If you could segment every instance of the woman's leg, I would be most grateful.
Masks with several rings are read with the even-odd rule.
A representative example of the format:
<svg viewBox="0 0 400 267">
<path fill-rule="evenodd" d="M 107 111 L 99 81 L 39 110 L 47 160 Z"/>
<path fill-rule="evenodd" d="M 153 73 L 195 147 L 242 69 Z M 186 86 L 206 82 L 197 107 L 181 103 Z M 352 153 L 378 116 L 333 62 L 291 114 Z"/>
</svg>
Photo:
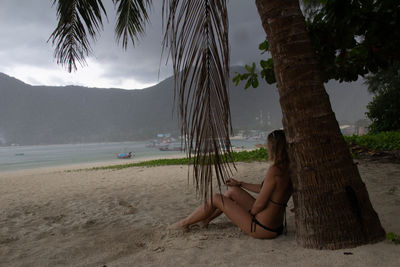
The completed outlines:
<svg viewBox="0 0 400 267">
<path fill-rule="evenodd" d="M 246 207 L 241 206 L 236 202 L 229 198 L 223 195 L 219 194 L 214 194 L 213 198 L 208 201 L 207 205 L 204 204 L 195 209 L 188 217 L 170 226 L 169 229 L 187 229 L 190 225 L 204 220 L 213 215 L 214 212 L 218 209 L 223 212 L 231 221 L 249 235 L 255 238 L 275 238 L 277 234 L 261 228 L 262 227 L 257 227 L 255 232 L 251 232 L 252 218 Z"/>
<path fill-rule="evenodd" d="M 229 186 L 227 192 L 223 195 L 231 199 L 237 203 L 240 206 L 246 210 L 252 209 L 251 208 L 254 203 L 255 199 L 255 198 L 246 191 L 240 187 L 236 186 Z M 208 217 L 200 223 L 202 227 L 207 227 L 210 221 L 211 221 L 222 214 L 222 210 L 216 209 L 211 216 Z"/>
<path fill-rule="evenodd" d="M 204 220 L 211 216 L 216 212 L 217 208 L 213 206 L 211 200 L 208 200 L 208 203 L 200 206 L 195 209 L 189 216 L 184 219 L 181 220 L 170 226 L 169 225 L 169 229 L 186 229 L 192 224 L 203 221 Z"/>
<path fill-rule="evenodd" d="M 255 238 L 276 238 L 277 234 L 261 228 L 262 227 L 257 227 L 255 232 L 251 232 L 252 217 L 248 211 L 248 210 L 240 206 L 235 202 L 231 200 L 231 199 L 219 194 L 215 194 L 213 198 L 213 206 L 224 212 L 227 217 L 236 225 L 240 228 L 247 234 Z"/>
<path fill-rule="evenodd" d="M 216 209 L 213 214 L 200 222 L 199 223 L 200 227 L 204 228 L 208 228 L 209 223 L 214 219 L 219 216 L 224 212 L 220 211 L 222 210 Z"/>
</svg>

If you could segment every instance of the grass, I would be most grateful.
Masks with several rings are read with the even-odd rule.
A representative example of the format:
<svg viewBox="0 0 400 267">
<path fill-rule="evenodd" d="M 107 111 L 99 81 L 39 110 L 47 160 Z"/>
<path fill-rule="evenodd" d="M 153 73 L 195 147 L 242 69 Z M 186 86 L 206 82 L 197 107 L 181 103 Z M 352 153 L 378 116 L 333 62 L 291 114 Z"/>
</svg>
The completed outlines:
<svg viewBox="0 0 400 267">
<path fill-rule="evenodd" d="M 193 159 L 189 160 L 188 158 L 175 158 L 173 159 L 161 159 L 145 161 L 133 163 L 114 165 L 107 166 L 95 167 L 91 168 L 91 170 L 99 170 L 112 169 L 116 170 L 133 167 L 153 167 L 158 166 L 179 165 L 186 165 L 193 162 Z"/>
<path fill-rule="evenodd" d="M 390 232 L 386 234 L 386 239 L 393 242 L 394 244 L 399 245 L 400 243 L 400 235 L 396 234 L 392 232 Z"/>
<path fill-rule="evenodd" d="M 180 165 L 184 165 L 193 164 L 194 158 L 189 159 L 185 157 L 185 158 L 161 159 L 145 161 L 133 163 L 114 165 L 95 167 L 88 169 L 91 170 L 108 170 L 106 169 L 114 170 L 118 170 L 126 168 L 137 167 L 152 167 L 159 166 Z M 262 161 L 266 161 L 268 158 L 268 156 L 265 148 L 258 148 L 260 149 L 249 151 L 233 152 L 232 159 L 227 160 L 230 162 L 243 162 Z"/>
</svg>

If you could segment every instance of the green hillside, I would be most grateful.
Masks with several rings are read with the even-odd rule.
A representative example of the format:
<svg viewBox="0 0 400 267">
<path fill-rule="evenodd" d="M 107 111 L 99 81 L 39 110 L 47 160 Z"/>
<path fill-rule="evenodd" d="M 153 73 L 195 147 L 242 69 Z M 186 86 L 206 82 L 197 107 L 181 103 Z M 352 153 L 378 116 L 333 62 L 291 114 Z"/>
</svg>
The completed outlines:
<svg viewBox="0 0 400 267">
<path fill-rule="evenodd" d="M 169 78 L 152 87 L 141 90 L 132 90 L 89 88 L 77 86 L 56 87 L 44 86 L 31 86 L 4 74 L 0 73 L 0 145 L 19 144 L 24 145 L 124 141 L 152 139 L 159 132 L 169 132 L 175 135 L 179 135 L 178 117 L 176 111 L 173 107 L 173 79 Z M 266 130 L 281 127 L 281 113 L 279 105 L 279 97 L 275 87 L 265 84 L 256 89 L 245 90 L 241 87 L 236 87 L 231 84 L 230 89 L 232 120 L 234 129 L 262 129 Z M 354 84 L 328 84 L 328 90 L 331 95 L 333 106 L 339 120 L 353 122 L 364 117 L 365 107 L 370 99 L 365 86 L 360 83 Z M 233 67 L 232 73 L 242 70 L 237 67 Z"/>
</svg>

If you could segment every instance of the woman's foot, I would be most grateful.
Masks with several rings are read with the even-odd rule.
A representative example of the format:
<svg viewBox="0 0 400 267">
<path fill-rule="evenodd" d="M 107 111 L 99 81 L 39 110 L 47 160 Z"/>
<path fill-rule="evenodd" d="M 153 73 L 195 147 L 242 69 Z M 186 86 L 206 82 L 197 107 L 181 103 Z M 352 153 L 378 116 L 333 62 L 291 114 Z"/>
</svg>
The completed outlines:
<svg viewBox="0 0 400 267">
<path fill-rule="evenodd" d="M 182 219 L 181 221 L 179 221 L 171 225 L 169 225 L 167 229 L 170 230 L 180 230 L 187 231 L 189 229 L 188 225 L 185 225 Z"/>
<path fill-rule="evenodd" d="M 204 228 L 204 229 L 208 228 L 209 222 L 210 221 L 204 221 L 206 220 L 202 221 L 201 221 L 196 224 L 199 225 L 200 228 Z"/>
</svg>

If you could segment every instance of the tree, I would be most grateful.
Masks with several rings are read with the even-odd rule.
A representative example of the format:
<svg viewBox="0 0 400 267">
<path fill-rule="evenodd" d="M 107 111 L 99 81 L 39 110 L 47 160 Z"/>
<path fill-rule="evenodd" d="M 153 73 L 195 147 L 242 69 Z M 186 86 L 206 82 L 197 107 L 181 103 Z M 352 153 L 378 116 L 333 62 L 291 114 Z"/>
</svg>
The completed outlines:
<svg viewBox="0 0 400 267">
<path fill-rule="evenodd" d="M 295 192 L 293 198 L 295 204 L 296 230 L 297 241 L 305 247 L 334 249 L 348 247 L 378 241 L 384 239 L 384 231 L 380 224 L 379 219 L 370 202 L 365 185 L 361 180 L 357 167 L 353 162 L 336 120 L 323 84 L 324 77 L 306 30 L 306 25 L 297 0 L 255 0 L 268 39 L 273 60 L 283 117 L 283 124 L 290 150 L 292 166 L 292 180 Z"/>
<path fill-rule="evenodd" d="M 283 115 L 283 123 L 289 144 L 293 167 L 294 200 L 296 213 L 296 233 L 298 242 L 305 247 L 338 249 L 378 241 L 384 239 L 384 232 L 369 200 L 368 194 L 341 134 L 323 85 L 323 76 L 305 28 L 305 22 L 297 0 L 256 0 L 257 7 L 270 44 Z M 216 176 L 219 186 L 230 171 L 229 165 L 225 164 L 229 159 L 231 148 L 229 137 L 231 132 L 229 106 L 226 87 L 229 71 L 226 1 L 204 0 L 164 0 L 166 21 L 166 32 L 164 45 L 168 46 L 174 65 L 174 71 L 182 121 L 182 134 L 189 137 L 186 146 L 190 156 L 193 152 L 196 156 L 194 176 L 205 198 L 212 189 L 212 176 Z M 96 37 L 96 33 L 101 27 L 101 12 L 107 13 L 99 0 L 56 0 L 59 23 L 52 36 L 59 62 L 68 66 L 69 70 L 76 68 L 75 59 L 82 62 L 91 49 L 86 36 Z M 114 0 L 118 13 L 117 37 L 127 41 L 128 35 L 133 40 L 142 29 L 147 17 L 146 9 L 152 1 Z"/>
<path fill-rule="evenodd" d="M 399 64 L 396 63 L 386 70 L 381 69 L 376 73 L 367 77 L 367 82 L 369 91 L 375 94 L 374 98 L 367 106 L 368 110 L 367 115 L 372 122 L 369 128 L 371 132 L 392 131 L 400 130 L 400 71 Z"/>
<path fill-rule="evenodd" d="M 306 26 L 318 61 L 322 68 L 325 82 L 331 79 L 342 81 L 353 81 L 368 74 L 386 71 L 392 64 L 398 64 L 400 57 L 400 30 L 398 26 L 400 22 L 400 2 L 393 0 L 358 0 L 354 1 L 340 0 L 302 0 L 303 7 L 306 18 Z M 261 69 L 260 76 L 271 84 L 275 82 L 273 67 L 273 62 L 271 58 L 266 60 L 260 59 L 260 65 Z M 253 62 L 254 69 L 248 66 L 246 73 L 237 75 L 234 79 L 237 83 L 242 80 L 247 80 L 246 87 L 258 85 L 258 75 Z M 269 43 L 265 40 L 259 47 L 263 54 L 269 50 Z"/>
<path fill-rule="evenodd" d="M 400 30 L 398 26 L 400 22 L 400 5 L 399 1 L 391 0 L 357 0 L 353 1 L 339 0 L 324 0 L 317 11 L 307 19 L 307 26 L 313 46 L 316 52 L 318 60 L 322 66 L 325 80 L 334 79 L 341 81 L 354 81 L 358 79 L 359 75 L 363 76 L 369 73 L 375 73 L 380 69 L 387 69 L 392 63 L 400 60 Z"/>
</svg>

